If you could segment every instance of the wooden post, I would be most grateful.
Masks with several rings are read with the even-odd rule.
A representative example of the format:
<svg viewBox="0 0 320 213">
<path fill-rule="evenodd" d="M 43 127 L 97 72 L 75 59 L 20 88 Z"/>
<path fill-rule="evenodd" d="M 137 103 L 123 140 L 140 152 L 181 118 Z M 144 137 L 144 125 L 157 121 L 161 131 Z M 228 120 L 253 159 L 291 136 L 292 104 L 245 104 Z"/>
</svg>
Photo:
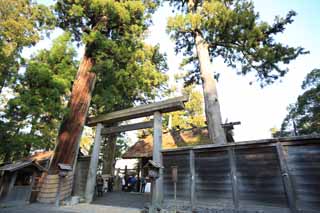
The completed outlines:
<svg viewBox="0 0 320 213">
<path fill-rule="evenodd" d="M 276 145 L 277 152 L 283 181 L 287 197 L 288 201 L 289 207 L 292 213 L 296 213 L 298 212 L 296 204 L 296 197 L 295 192 L 293 186 L 292 180 L 291 180 L 289 171 L 285 157 L 283 148 L 282 144 L 278 142 Z"/>
<path fill-rule="evenodd" d="M 59 175 L 58 182 L 57 192 L 56 195 L 55 206 L 58 207 L 59 207 L 60 203 L 60 197 L 61 191 L 62 179 L 64 178 Z"/>
<path fill-rule="evenodd" d="M 101 131 L 103 127 L 104 126 L 100 123 L 98 123 L 96 127 L 96 131 L 95 135 L 93 151 L 91 157 L 90 164 L 88 172 L 86 187 L 85 194 L 85 199 L 87 203 L 91 203 L 93 199 L 93 197 L 95 190 L 96 177 L 98 164 L 100 150 L 101 144 Z"/>
<path fill-rule="evenodd" d="M 154 113 L 154 117 L 153 142 L 153 161 L 161 165 L 162 165 L 162 158 L 161 154 L 162 144 L 162 115 L 159 111 Z M 160 174 L 159 178 L 152 182 L 152 206 L 155 207 L 160 207 L 162 202 L 163 194 L 163 169 L 160 169 Z"/>
<path fill-rule="evenodd" d="M 9 187 L 8 185 L 8 190 L 6 196 L 10 194 L 9 193 L 13 190 L 15 182 L 16 182 L 17 173 L 19 172 L 16 171 L 14 172 L 10 175 L 11 180 L 10 178 L 10 180 Z"/>
<path fill-rule="evenodd" d="M 195 165 L 194 154 L 194 150 L 190 150 L 190 168 L 191 184 L 191 192 L 190 196 L 191 202 L 191 206 L 192 210 L 194 209 L 195 205 Z"/>
<path fill-rule="evenodd" d="M 234 149 L 233 147 L 229 147 L 228 151 L 230 167 L 231 170 L 230 175 L 231 173 L 232 189 L 233 201 L 235 209 L 239 209 L 239 196 L 237 180 L 236 172 L 235 155 Z"/>
</svg>

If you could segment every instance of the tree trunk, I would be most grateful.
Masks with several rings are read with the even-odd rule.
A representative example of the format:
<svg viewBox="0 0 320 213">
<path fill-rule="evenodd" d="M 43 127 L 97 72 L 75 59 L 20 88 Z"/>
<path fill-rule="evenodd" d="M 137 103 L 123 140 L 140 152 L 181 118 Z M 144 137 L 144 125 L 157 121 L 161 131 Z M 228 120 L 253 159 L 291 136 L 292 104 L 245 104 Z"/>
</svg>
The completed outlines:
<svg viewBox="0 0 320 213">
<path fill-rule="evenodd" d="M 102 173 L 105 174 L 109 174 L 113 175 L 114 170 L 114 166 L 116 147 L 117 136 L 115 133 L 113 134 L 108 135 L 108 138 L 104 146 L 105 147 L 104 151 L 103 162 L 103 168 Z"/>
<path fill-rule="evenodd" d="M 222 144 L 226 143 L 226 138 L 222 126 L 221 127 L 222 121 L 220 107 L 218 96 L 217 92 L 216 81 L 213 77 L 212 67 L 211 65 L 209 53 L 207 44 L 198 31 L 195 35 L 196 49 L 198 57 L 200 64 L 200 68 L 204 98 L 205 106 L 205 110 L 208 128 L 209 136 L 212 142 L 215 143 Z"/>
<path fill-rule="evenodd" d="M 49 171 L 50 174 L 53 174 L 57 172 L 59 162 L 60 163 L 69 164 L 73 164 L 76 157 L 77 149 L 80 139 L 83 127 L 84 126 L 90 104 L 91 98 L 91 94 L 93 90 L 95 83 L 96 76 L 94 72 L 90 72 L 94 64 L 94 60 L 85 53 L 78 70 L 72 89 L 71 96 L 68 106 L 69 110 L 62 123 L 59 130 L 57 142 L 53 159 L 52 159 Z"/>
<path fill-rule="evenodd" d="M 32 148 L 32 142 L 28 142 L 25 146 L 25 149 L 23 153 L 23 157 L 28 157 Z M 31 130 L 29 134 L 30 136 L 34 136 L 35 130 L 34 125 L 34 121 L 33 119 Z"/>
<path fill-rule="evenodd" d="M 5 154 L 3 161 L 5 163 L 11 162 L 11 152 L 9 151 L 8 150 Z"/>
</svg>

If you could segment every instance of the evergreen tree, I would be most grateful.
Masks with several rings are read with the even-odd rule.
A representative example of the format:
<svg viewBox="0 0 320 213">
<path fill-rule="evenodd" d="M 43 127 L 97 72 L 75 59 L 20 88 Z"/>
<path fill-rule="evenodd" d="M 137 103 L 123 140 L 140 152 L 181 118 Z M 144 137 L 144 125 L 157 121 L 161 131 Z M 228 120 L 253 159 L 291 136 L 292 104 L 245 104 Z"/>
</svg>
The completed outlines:
<svg viewBox="0 0 320 213">
<path fill-rule="evenodd" d="M 43 5 L 37 4 L 31 0 L 16 0 L 12 1 L 4 0 L 0 0 L 0 94 L 4 86 L 10 86 L 14 78 L 18 71 L 21 64 L 24 61 L 21 57 L 21 52 L 24 47 L 28 47 L 36 44 L 40 40 L 43 30 L 51 29 L 54 24 L 54 19 L 53 15 L 49 9 Z"/>
<path fill-rule="evenodd" d="M 169 113 L 165 115 L 164 119 L 167 123 L 171 122 L 170 127 L 171 125 L 171 128 L 176 130 L 183 129 L 188 129 L 196 127 L 204 127 L 206 126 L 205 122 L 204 107 L 203 97 L 202 93 L 196 90 L 195 89 L 193 85 L 187 86 L 189 87 L 184 88 L 183 92 L 184 94 L 189 96 L 189 100 L 185 105 L 185 109 L 186 110 Z"/>
<path fill-rule="evenodd" d="M 46 149 L 53 148 L 57 133 L 58 125 L 64 114 L 68 96 L 70 93 L 71 84 L 76 72 L 76 63 L 75 59 L 76 53 L 70 41 L 70 34 L 67 33 L 54 40 L 50 50 L 42 50 L 28 61 L 25 72 L 22 72 L 17 78 L 18 80 L 13 90 L 16 96 L 11 99 L 8 102 L 3 119 L 1 119 L 3 126 L 6 130 L 1 132 L 5 140 L 1 140 L 0 152 L 5 153 L 15 159 L 19 158 L 22 155 L 28 155 L 31 149 Z"/>
<path fill-rule="evenodd" d="M 69 104 L 69 112 L 63 120 L 58 136 L 58 141 L 54 157 L 51 164 L 50 172 L 55 172 L 57 168 L 58 163 L 63 163 L 72 164 L 75 158 L 76 149 L 78 145 L 81 132 L 86 119 L 91 100 L 92 93 L 96 82 L 105 77 L 99 74 L 100 68 L 100 62 L 105 66 L 112 66 L 113 62 L 112 60 L 113 56 L 123 56 L 114 64 L 119 64 L 121 69 L 131 58 L 130 54 L 136 54 L 138 49 L 142 49 L 144 45 L 141 42 L 142 36 L 147 27 L 150 22 L 150 13 L 154 10 L 157 5 L 152 1 L 135 1 L 129 0 L 123 1 L 101 0 L 87 0 L 83 1 L 69 0 L 58 0 L 55 7 L 58 18 L 59 26 L 64 29 L 70 30 L 75 40 L 85 45 L 85 52 L 79 67 L 77 75 L 73 85 L 71 97 Z M 145 64 L 148 65 L 145 61 L 138 61 L 135 65 Z M 122 81 L 125 81 L 129 76 L 123 75 Z M 123 70 L 117 70 L 120 76 Z M 100 102 L 96 96 L 95 98 L 96 103 Z M 109 85 L 103 84 L 102 88 Z M 105 111 L 103 108 L 98 111 Z M 105 59 L 110 59 L 105 63 Z M 126 81 L 123 85 L 130 82 Z"/>
<path fill-rule="evenodd" d="M 204 95 L 206 116 L 211 140 L 216 143 L 225 143 L 226 139 L 221 124 L 221 118 L 220 107 L 214 74 L 214 68 L 211 63 L 216 57 L 222 57 L 227 65 L 232 67 L 237 68 L 239 74 L 244 75 L 251 72 L 255 72 L 257 79 L 262 86 L 272 83 L 280 77 L 284 76 L 289 70 L 284 66 L 301 54 L 306 53 L 302 47 L 296 48 L 281 44 L 275 40 L 274 36 L 284 31 L 287 24 L 293 23 L 293 16 L 297 15 L 294 11 L 290 11 L 285 18 L 276 17 L 273 24 L 269 24 L 260 20 L 259 14 L 254 11 L 254 4 L 250 1 L 242 0 L 170 0 L 171 5 L 179 12 L 175 17 L 171 17 L 168 21 L 168 30 L 176 42 L 176 52 L 182 52 L 186 57 L 183 64 L 191 64 L 195 67 L 186 78 L 187 83 L 198 82 L 202 83 Z"/>
<path fill-rule="evenodd" d="M 307 75 L 301 86 L 304 91 L 297 99 L 297 101 L 295 104 L 291 104 L 288 108 L 288 114 L 284 120 L 281 127 L 280 136 L 285 136 L 292 135 L 291 131 L 296 135 L 320 134 L 320 69 L 314 69 Z"/>
</svg>

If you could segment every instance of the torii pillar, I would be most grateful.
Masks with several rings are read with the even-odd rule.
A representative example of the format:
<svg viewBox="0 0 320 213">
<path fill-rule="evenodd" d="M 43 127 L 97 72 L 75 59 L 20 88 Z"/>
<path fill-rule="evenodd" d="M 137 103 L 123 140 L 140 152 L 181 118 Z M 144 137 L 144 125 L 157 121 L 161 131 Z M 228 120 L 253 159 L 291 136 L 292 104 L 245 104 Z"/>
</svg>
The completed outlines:
<svg viewBox="0 0 320 213">
<path fill-rule="evenodd" d="M 162 166 L 162 157 L 161 153 L 162 145 L 162 114 L 158 111 L 154 113 L 154 117 L 153 136 L 153 161 L 158 164 Z M 159 178 L 152 182 L 152 188 L 151 186 L 152 194 L 152 206 L 155 207 L 160 207 L 162 202 L 163 196 L 163 170 L 161 167 L 160 171 Z"/>
<path fill-rule="evenodd" d="M 98 165 L 100 149 L 101 145 L 101 133 L 103 126 L 101 123 L 98 123 L 96 127 L 96 131 L 95 136 L 93 150 L 91 156 L 90 164 L 87 177 L 87 180 L 85 192 L 85 199 L 86 203 L 91 203 L 93 199 L 95 188 L 96 178 Z"/>
</svg>

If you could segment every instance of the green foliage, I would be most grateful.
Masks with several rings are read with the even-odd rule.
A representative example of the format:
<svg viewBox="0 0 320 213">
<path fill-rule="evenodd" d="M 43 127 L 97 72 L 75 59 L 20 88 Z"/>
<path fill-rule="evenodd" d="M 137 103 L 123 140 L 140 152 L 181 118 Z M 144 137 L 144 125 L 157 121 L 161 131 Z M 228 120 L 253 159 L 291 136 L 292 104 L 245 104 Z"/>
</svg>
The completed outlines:
<svg viewBox="0 0 320 213">
<path fill-rule="evenodd" d="M 50 50 L 42 50 L 35 56 L 29 60 L 25 72 L 18 76 L 18 81 L 14 88 L 16 96 L 8 101 L 7 107 L 2 121 L 4 126 L 6 126 L 6 134 L 2 134 L 7 140 L 1 140 L 0 152 L 17 152 L 28 154 L 30 148 L 35 149 L 52 148 L 56 137 L 59 123 L 65 111 L 67 97 L 70 93 L 71 84 L 76 72 L 76 68 L 77 64 L 75 60 L 76 53 L 70 42 L 70 34 L 66 33 L 55 40 Z M 16 158 L 20 155 L 17 153 Z"/>
<path fill-rule="evenodd" d="M 24 149 L 27 155 L 29 149 L 50 148 L 55 140 L 59 123 L 67 112 L 65 108 L 76 71 L 75 52 L 71 47 L 69 39 L 85 45 L 85 55 L 94 59 L 94 66 L 92 70 L 98 76 L 90 110 L 90 114 L 104 113 L 129 107 L 140 102 L 146 102 L 160 95 L 165 86 L 166 77 L 163 72 L 167 70 L 166 59 L 159 51 L 159 47 L 152 47 L 143 43 L 144 33 L 150 23 L 150 16 L 158 4 L 156 1 L 117 1 L 87 0 L 83 1 L 73 0 L 58 0 L 55 6 L 55 10 L 57 17 L 57 24 L 70 33 L 63 36 L 56 41 L 50 51 L 44 50 L 27 62 L 26 71 L 17 76 L 16 84 L 11 84 L 16 96 L 9 101 L 5 112 L 0 120 L 0 128 L 5 128 L 0 147 L 0 156 L 7 152 L 13 154 L 13 159 L 17 159 Z M 41 30 L 34 26 L 33 30 Z M 121 147 L 125 147 L 121 142 Z"/>
<path fill-rule="evenodd" d="M 163 72 L 167 70 L 165 56 L 159 53 L 159 47 L 154 47 L 146 45 L 143 41 L 145 32 L 150 23 L 151 14 L 156 8 L 159 2 L 152 0 L 145 0 L 141 1 L 133 0 L 120 1 L 106 0 L 86 0 L 82 1 L 72 0 L 58 0 L 55 9 L 58 16 L 59 27 L 71 31 L 74 40 L 85 45 L 85 55 L 94 60 L 94 66 L 91 71 L 96 73 L 96 82 L 92 97 L 89 114 L 94 115 L 124 109 L 139 103 L 144 103 L 149 101 L 157 96 L 160 96 L 165 88 L 166 77 Z M 121 151 L 127 146 L 124 139 L 118 138 L 115 156 L 120 155 Z"/>
<path fill-rule="evenodd" d="M 171 116 L 172 121 L 171 126 L 171 128 L 176 130 L 181 129 L 188 129 L 196 127 L 204 127 L 205 125 L 204 106 L 203 100 L 203 96 L 201 92 L 195 90 L 192 86 L 187 86 L 189 87 L 184 88 L 184 94 L 189 96 L 189 100 L 185 105 L 185 109 L 186 110 L 169 113 L 164 116 L 165 122 L 167 125 Z"/>
<path fill-rule="evenodd" d="M 153 47 L 145 45 L 143 41 L 144 33 L 149 25 L 151 14 L 156 8 L 159 2 L 151 0 L 139 1 L 87 0 L 83 1 L 69 0 L 58 0 L 55 7 L 58 18 L 58 23 L 61 28 L 69 30 L 72 34 L 75 41 L 82 42 L 86 47 L 86 55 L 93 58 L 95 62 L 93 70 L 97 75 L 97 80 L 92 100 L 90 113 L 95 114 L 108 112 L 129 107 L 138 102 L 144 102 L 149 99 L 154 99 L 158 93 L 157 89 L 161 88 L 166 79 L 165 75 L 161 73 L 167 69 L 164 56 L 159 53 L 159 47 Z"/>
<path fill-rule="evenodd" d="M 159 90 L 165 89 L 165 82 L 168 78 L 161 72 L 166 70 L 165 58 L 159 53 L 158 48 L 145 45 L 142 47 L 133 51 L 132 52 L 125 47 L 114 45 L 115 54 L 111 56 L 101 54 L 98 59 L 94 69 L 97 74 L 97 81 L 92 100 L 91 106 L 95 113 L 104 113 L 131 107 L 136 103 L 144 103 L 160 95 Z"/>
<path fill-rule="evenodd" d="M 288 24 L 292 23 L 296 12 L 290 11 L 285 18 L 276 17 L 274 23 L 270 24 L 260 20 L 259 14 L 254 11 L 254 6 L 251 1 L 243 0 L 208 0 L 202 1 L 198 0 L 192 1 L 182 1 L 170 0 L 171 4 L 180 12 L 176 16 L 169 19 L 167 29 L 176 42 L 176 52 L 182 52 L 186 57 L 182 65 L 190 64 L 194 64 L 194 69 L 190 70 L 189 74 L 186 78 L 186 83 L 200 82 L 199 61 L 194 51 L 195 41 L 194 36 L 199 33 L 205 41 L 207 45 L 211 59 L 221 57 L 227 65 L 238 69 L 238 74 L 245 75 L 251 72 L 254 72 L 261 86 L 272 83 L 280 77 L 282 77 L 289 71 L 286 67 L 287 64 L 301 54 L 308 53 L 301 47 L 294 48 L 280 43 L 275 40 L 276 35 L 283 32 Z"/>
<path fill-rule="evenodd" d="M 281 136 L 285 136 L 288 135 L 288 132 L 295 131 L 299 135 L 304 135 L 317 133 L 318 135 L 320 132 L 320 69 L 314 69 L 308 74 L 302 84 L 302 89 L 305 89 L 304 93 L 299 96 L 296 103 L 289 106 L 288 109 L 288 114 L 284 120 L 282 124 L 281 132 Z"/>
<path fill-rule="evenodd" d="M 128 142 L 127 143 L 128 139 L 129 138 L 126 138 L 122 136 L 121 136 L 117 138 L 116 145 L 115 159 L 118 159 L 122 157 L 122 156 L 129 147 Z"/>
<path fill-rule="evenodd" d="M 20 64 L 24 62 L 20 55 L 23 48 L 35 45 L 37 41 L 41 38 L 41 31 L 51 29 L 54 23 L 54 19 L 53 15 L 49 9 L 43 5 L 39 5 L 30 0 L 16 0 L 14 1 L 0 0 L 0 93 L 4 86 L 7 86 L 13 79 L 18 72 Z"/>
<path fill-rule="evenodd" d="M 99 52 L 100 42 L 103 43 L 106 38 L 114 40 L 120 37 L 126 37 L 130 40 L 134 40 L 142 34 L 147 28 L 150 21 L 150 15 L 157 5 L 157 1 L 147 0 L 143 1 L 129 0 L 124 1 L 102 0 L 86 0 L 82 1 L 74 0 L 58 0 L 55 7 L 59 22 L 60 27 L 71 31 L 76 41 L 83 41 L 83 43 L 87 45 L 89 54 L 93 52 Z"/>
</svg>

